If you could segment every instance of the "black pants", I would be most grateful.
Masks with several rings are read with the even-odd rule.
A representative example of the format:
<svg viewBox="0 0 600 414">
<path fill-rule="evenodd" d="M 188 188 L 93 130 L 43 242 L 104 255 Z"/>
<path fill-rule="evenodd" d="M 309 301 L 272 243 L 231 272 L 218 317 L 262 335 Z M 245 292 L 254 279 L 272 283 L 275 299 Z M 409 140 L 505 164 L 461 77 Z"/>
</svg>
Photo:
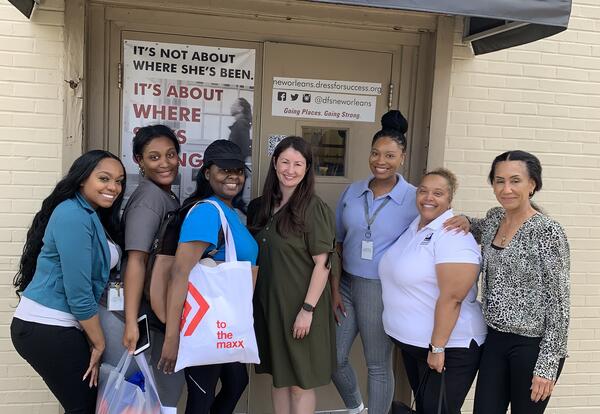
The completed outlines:
<svg viewBox="0 0 600 414">
<path fill-rule="evenodd" d="M 185 377 L 187 384 L 188 394 L 185 414 L 231 414 L 234 410 L 237 403 L 244 391 L 248 383 L 248 374 L 245 364 L 239 363 L 228 363 L 224 364 L 220 364 L 201 366 L 197 366 L 185 368 Z M 219 379 L 221 380 L 221 390 L 215 398 L 216 385 Z"/>
<path fill-rule="evenodd" d="M 11 336 L 13 344 L 18 353 L 27 361 L 42 378 L 50 390 L 65 410 L 65 414 L 93 414 L 95 410 L 97 388 L 89 388 L 89 381 L 81 381 L 89 365 L 90 357 L 90 348 L 87 340 L 83 332 L 73 327 L 67 328 L 24 321 L 14 317 L 11 324 Z"/>
<path fill-rule="evenodd" d="M 446 348 L 445 355 L 445 377 L 447 406 L 443 405 L 442 414 L 460 414 L 463 403 L 476 375 L 480 359 L 482 348 L 472 339 L 469 348 Z M 441 384 L 441 375 L 435 371 L 430 369 L 427 363 L 428 349 L 401 343 L 393 339 L 394 343 L 400 347 L 408 378 L 415 397 L 417 412 L 421 414 L 437 414 L 438 403 Z M 419 386 L 427 374 L 428 376 L 417 394 Z"/>
<path fill-rule="evenodd" d="M 531 390 L 533 371 L 537 360 L 541 338 L 532 338 L 514 334 L 500 332 L 488 327 L 488 334 L 481 362 L 476 389 L 474 408 L 474 414 L 505 414 L 510 402 L 512 414 L 539 414 L 543 413 L 550 399 L 535 403 L 531 401 Z M 559 364 L 557 379 L 563 367 L 564 359 Z"/>
</svg>

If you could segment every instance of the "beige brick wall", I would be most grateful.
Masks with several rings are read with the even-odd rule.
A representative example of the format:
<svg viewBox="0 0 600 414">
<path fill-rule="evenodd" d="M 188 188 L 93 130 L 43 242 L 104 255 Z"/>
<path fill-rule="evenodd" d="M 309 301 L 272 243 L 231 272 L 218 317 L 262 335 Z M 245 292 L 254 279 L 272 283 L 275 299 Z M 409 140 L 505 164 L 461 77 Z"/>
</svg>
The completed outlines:
<svg viewBox="0 0 600 414">
<path fill-rule="evenodd" d="M 460 32 L 456 36 L 444 164 L 458 173 L 461 185 L 455 204 L 456 210 L 480 215 L 496 203 L 485 180 L 492 157 L 505 150 L 519 148 L 537 153 L 544 165 L 544 189 L 536 198 L 545 209 L 566 227 L 572 247 L 572 316 L 569 359 L 548 413 L 600 413 L 600 275 L 599 271 L 600 225 L 596 219 L 600 212 L 600 72 L 600 0 L 574 0 L 573 12 L 569 30 L 552 38 L 521 47 L 473 58 L 469 48 L 460 43 Z M 0 412 L 4 414 L 21 413 L 58 413 L 58 406 L 44 384 L 12 349 L 8 328 L 16 302 L 11 284 L 26 231 L 34 213 L 60 175 L 63 122 L 63 0 L 45 0 L 29 22 L 5 0 L 0 0 Z"/>
<path fill-rule="evenodd" d="M 59 412 L 57 403 L 41 379 L 15 352 L 10 339 L 9 326 L 16 303 L 12 283 L 26 231 L 43 198 L 47 195 L 60 176 L 63 121 L 63 0 L 44 0 L 41 7 L 35 11 L 31 20 L 27 19 L 5 0 L 0 0 L 0 412 L 4 414 L 22 413 L 45 414 L 55 414 Z"/>
<path fill-rule="evenodd" d="M 572 260 L 572 314 L 569 345 L 569 357 L 547 413 L 600 413 L 600 223 L 598 217 L 600 210 L 600 0 L 574 0 L 569 30 L 551 38 L 515 48 L 473 58 L 469 48 L 460 43 L 461 33 L 457 32 L 454 51 L 445 156 L 445 165 L 457 173 L 461 184 L 455 205 L 456 210 L 480 216 L 489 208 L 497 204 L 486 179 L 490 164 L 495 156 L 508 149 L 522 149 L 538 154 L 544 168 L 544 189 L 534 198 L 565 227 L 570 241 Z"/>
</svg>

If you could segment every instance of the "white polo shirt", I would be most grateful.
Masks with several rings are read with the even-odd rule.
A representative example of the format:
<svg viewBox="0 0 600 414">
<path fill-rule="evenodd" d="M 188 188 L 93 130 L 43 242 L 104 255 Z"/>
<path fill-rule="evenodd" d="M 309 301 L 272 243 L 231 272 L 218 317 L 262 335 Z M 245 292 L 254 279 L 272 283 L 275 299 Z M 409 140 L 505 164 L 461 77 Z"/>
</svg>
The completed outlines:
<svg viewBox="0 0 600 414">
<path fill-rule="evenodd" d="M 431 340 L 434 324 L 434 312 L 439 293 L 435 265 L 443 263 L 465 263 L 480 264 L 481 258 L 480 248 L 471 234 L 458 233 L 443 230 L 443 222 L 455 214 L 449 210 L 417 232 L 420 217 L 416 218 L 409 227 L 385 253 L 380 261 L 379 270 L 384 308 L 383 315 L 383 322 L 386 333 L 400 342 L 418 347 L 427 348 Z M 477 300 L 477 283 L 475 282 L 462 303 L 459 316 L 446 347 L 468 348 L 472 338 L 480 345 L 485 341 L 487 330 L 483 317 L 480 304 Z"/>
</svg>

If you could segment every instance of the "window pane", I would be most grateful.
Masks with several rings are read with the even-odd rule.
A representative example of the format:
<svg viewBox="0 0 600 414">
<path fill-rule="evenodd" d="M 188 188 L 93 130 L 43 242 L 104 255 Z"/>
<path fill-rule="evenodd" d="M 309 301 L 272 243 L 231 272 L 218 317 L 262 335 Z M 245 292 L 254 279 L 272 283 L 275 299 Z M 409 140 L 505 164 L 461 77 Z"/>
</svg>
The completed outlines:
<svg viewBox="0 0 600 414">
<path fill-rule="evenodd" d="M 345 176 L 345 164 L 346 150 L 348 130 L 331 127 L 324 127 L 302 126 L 302 137 L 306 140 L 311 143 L 313 154 L 313 168 L 317 176 Z"/>
</svg>

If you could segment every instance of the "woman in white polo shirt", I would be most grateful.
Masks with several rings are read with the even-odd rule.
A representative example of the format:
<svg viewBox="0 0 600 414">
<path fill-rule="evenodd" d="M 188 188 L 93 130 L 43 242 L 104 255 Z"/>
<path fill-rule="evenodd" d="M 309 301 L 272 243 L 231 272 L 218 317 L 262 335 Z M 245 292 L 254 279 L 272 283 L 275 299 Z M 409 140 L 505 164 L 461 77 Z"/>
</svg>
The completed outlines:
<svg viewBox="0 0 600 414">
<path fill-rule="evenodd" d="M 460 413 L 460 409 L 475 377 L 478 368 L 482 346 L 486 336 L 486 326 L 483 319 L 480 303 L 476 301 L 477 289 L 476 285 L 480 264 L 480 250 L 472 235 L 443 230 L 443 222 L 454 215 L 450 205 L 457 186 L 457 180 L 453 173 L 445 169 L 437 169 L 424 176 L 417 190 L 416 202 L 419 215 L 399 239 L 386 251 L 379 264 L 384 308 L 383 321 L 385 331 L 400 348 L 411 386 L 415 395 L 417 411 L 424 414 L 437 413 L 438 402 L 441 386 L 441 372 L 445 369 L 446 403 L 442 412 L 447 414 Z"/>
</svg>

